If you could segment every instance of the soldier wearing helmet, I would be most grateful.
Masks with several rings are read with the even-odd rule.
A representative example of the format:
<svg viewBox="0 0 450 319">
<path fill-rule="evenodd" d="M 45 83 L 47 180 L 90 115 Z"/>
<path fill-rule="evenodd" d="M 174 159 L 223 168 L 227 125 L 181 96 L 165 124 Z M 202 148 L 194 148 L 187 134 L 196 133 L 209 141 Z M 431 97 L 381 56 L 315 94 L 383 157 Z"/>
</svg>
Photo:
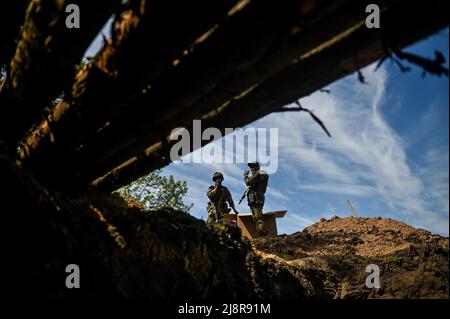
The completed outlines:
<svg viewBox="0 0 450 319">
<path fill-rule="evenodd" d="M 265 202 L 265 194 L 268 184 L 269 176 L 264 170 L 260 170 L 260 166 L 258 162 L 247 163 L 252 173 L 251 177 L 248 170 L 244 172 L 244 181 L 248 188 L 247 198 L 249 207 L 251 208 L 252 214 L 256 224 L 256 230 L 260 236 L 264 236 L 268 233 L 264 225 L 263 212 L 262 210 Z"/>
<path fill-rule="evenodd" d="M 239 214 L 235 207 L 231 194 L 227 187 L 222 185 L 224 178 L 223 174 L 219 172 L 215 172 L 212 177 L 213 182 L 214 181 L 215 185 L 208 188 L 207 195 L 210 201 L 209 200 L 207 207 L 208 215 L 207 224 L 222 223 L 223 219 L 225 213 L 229 213 L 231 209 L 236 213 Z M 228 204 L 231 208 L 232 209 L 228 208 Z"/>
</svg>

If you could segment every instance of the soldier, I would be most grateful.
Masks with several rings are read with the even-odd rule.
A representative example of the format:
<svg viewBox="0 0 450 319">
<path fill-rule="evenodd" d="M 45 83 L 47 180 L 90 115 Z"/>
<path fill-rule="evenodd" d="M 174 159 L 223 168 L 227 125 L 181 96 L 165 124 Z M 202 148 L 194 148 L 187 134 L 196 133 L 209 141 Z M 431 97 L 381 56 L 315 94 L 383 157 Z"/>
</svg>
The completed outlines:
<svg viewBox="0 0 450 319">
<path fill-rule="evenodd" d="M 260 170 L 260 166 L 258 162 L 253 162 L 248 164 L 252 174 L 249 178 L 249 172 L 248 170 L 244 172 L 244 181 L 248 188 L 247 198 L 249 207 L 251 208 L 252 214 L 256 224 L 256 230 L 260 236 L 264 236 L 268 234 L 264 224 L 263 213 L 262 209 L 264 205 L 265 199 L 265 194 L 267 187 L 269 178 L 268 174 L 264 171 Z"/>
<path fill-rule="evenodd" d="M 234 202 L 228 188 L 222 185 L 222 182 L 224 178 L 222 173 L 216 171 L 213 175 L 212 179 L 216 185 L 208 187 L 207 195 L 210 200 L 207 206 L 208 215 L 207 224 L 222 223 L 223 218 L 225 213 L 229 213 L 231 209 L 237 214 L 239 214 L 235 207 Z M 231 208 L 228 208 L 227 202 Z"/>
</svg>

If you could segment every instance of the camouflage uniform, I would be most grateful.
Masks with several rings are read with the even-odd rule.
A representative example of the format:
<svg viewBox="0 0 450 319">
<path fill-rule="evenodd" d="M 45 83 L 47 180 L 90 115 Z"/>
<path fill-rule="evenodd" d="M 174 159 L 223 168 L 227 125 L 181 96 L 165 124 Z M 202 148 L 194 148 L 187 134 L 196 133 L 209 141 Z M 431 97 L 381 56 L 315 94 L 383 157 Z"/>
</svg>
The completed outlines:
<svg viewBox="0 0 450 319">
<path fill-rule="evenodd" d="M 248 203 L 249 207 L 251 208 L 252 214 L 256 224 L 256 228 L 259 235 L 267 235 L 267 231 L 264 224 L 263 213 L 262 209 L 264 205 L 265 199 L 265 193 L 267 188 L 269 176 L 266 172 L 259 170 L 258 172 L 249 177 L 247 176 L 244 177 L 244 181 L 247 186 L 249 186 L 249 191 L 247 195 Z"/>
<path fill-rule="evenodd" d="M 223 218 L 225 213 L 227 213 L 231 210 L 228 207 L 227 202 L 233 209 L 234 203 L 231 194 L 227 187 L 221 185 L 216 191 L 214 186 L 210 186 L 207 191 L 207 195 L 210 200 L 207 206 L 208 215 L 207 224 L 222 223 Z"/>
</svg>

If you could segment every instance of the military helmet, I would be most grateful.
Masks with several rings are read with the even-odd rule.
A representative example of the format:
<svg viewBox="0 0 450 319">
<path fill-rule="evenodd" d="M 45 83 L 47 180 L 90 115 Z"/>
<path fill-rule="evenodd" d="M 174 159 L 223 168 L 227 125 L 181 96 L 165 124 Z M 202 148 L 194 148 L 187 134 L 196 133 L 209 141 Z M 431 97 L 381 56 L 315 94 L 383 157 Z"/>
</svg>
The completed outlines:
<svg viewBox="0 0 450 319">
<path fill-rule="evenodd" d="M 260 168 L 260 166 L 259 162 L 255 161 L 253 162 L 249 162 L 248 165 L 250 168 L 256 168 L 254 167 L 259 168 Z"/>
<path fill-rule="evenodd" d="M 219 178 L 221 178 L 223 181 L 224 177 L 223 174 L 219 172 L 215 172 L 212 177 L 212 180 L 215 181 Z"/>
</svg>

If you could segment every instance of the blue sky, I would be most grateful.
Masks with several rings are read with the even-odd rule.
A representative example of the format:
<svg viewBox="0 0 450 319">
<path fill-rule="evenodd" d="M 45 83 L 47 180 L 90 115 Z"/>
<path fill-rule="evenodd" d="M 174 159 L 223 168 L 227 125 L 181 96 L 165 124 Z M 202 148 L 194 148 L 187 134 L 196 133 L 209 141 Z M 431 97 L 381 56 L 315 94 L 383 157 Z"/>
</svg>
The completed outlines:
<svg viewBox="0 0 450 319">
<path fill-rule="evenodd" d="M 300 100 L 302 105 L 311 109 L 325 122 L 333 137 L 329 139 L 316 123 L 305 113 L 274 113 L 256 121 L 243 128 L 278 128 L 278 171 L 271 175 L 266 200 L 265 211 L 286 209 L 288 213 L 285 218 L 278 220 L 279 233 L 290 233 L 298 231 L 324 217 L 328 218 L 334 215 L 347 216 L 351 213 L 346 200 L 351 201 L 361 217 L 380 216 L 404 221 L 408 224 L 448 236 L 449 228 L 449 100 L 448 79 L 428 75 L 423 79 L 419 68 L 412 66 L 412 72 L 401 73 L 397 66 L 386 61 L 375 73 L 374 64 L 364 69 L 363 73 L 368 83 L 364 85 L 358 82 L 356 74 L 348 76 L 327 87 L 332 93 L 317 92 Z M 214 171 L 222 171 L 225 176 L 224 184 L 229 187 L 236 202 L 245 188 L 242 181 L 242 173 L 247 167 L 243 164 L 174 163 L 163 169 L 163 174 L 187 181 L 189 189 L 185 201 L 194 204 L 190 214 L 198 218 L 206 219 L 206 191 L 211 182 L 211 176 Z M 427 57 L 434 57 L 434 50 L 440 50 L 448 60 L 449 35 L 447 29 L 404 50 Z M 99 35 L 85 54 L 91 57 L 100 49 L 102 39 Z M 250 211 L 244 201 L 237 209 L 242 213 Z M 110 21 L 102 31 L 108 35 Z M 224 140 L 217 140 L 214 145 L 221 145 Z M 223 139 L 233 139 L 232 135 Z"/>
<path fill-rule="evenodd" d="M 316 123 L 305 113 L 273 113 L 252 123 L 246 127 L 263 128 L 278 128 L 278 171 L 271 175 L 266 200 L 265 211 L 286 209 L 288 213 L 285 218 L 278 220 L 279 233 L 290 233 L 298 231 L 324 217 L 328 218 L 334 215 L 349 216 L 350 210 L 345 201 L 350 200 L 361 216 L 381 216 L 404 221 L 413 226 L 424 228 L 433 232 L 448 235 L 449 223 L 449 172 L 448 79 L 428 75 L 423 79 L 421 70 L 413 65 L 410 73 L 401 73 L 395 65 L 387 61 L 375 73 L 373 64 L 363 70 L 368 85 L 359 84 L 355 73 L 327 87 L 332 93 L 317 92 L 300 100 L 303 106 L 310 108 L 325 122 L 333 137 L 329 139 Z M 174 163 L 163 169 L 163 173 L 187 181 L 189 190 L 185 201 L 194 205 L 190 214 L 206 220 L 206 191 L 211 182 L 211 176 L 214 171 L 222 171 L 225 176 L 224 184 L 230 188 L 236 202 L 245 188 L 242 182 L 242 173 L 247 167 L 243 164 Z M 406 51 L 434 58 L 434 50 L 438 49 L 448 58 L 448 30 L 441 32 L 406 49 Z M 250 211 L 244 201 L 237 209 L 242 213 Z M 227 135 L 224 139 L 233 138 Z M 223 143 L 219 140 L 213 143 Z"/>
</svg>

